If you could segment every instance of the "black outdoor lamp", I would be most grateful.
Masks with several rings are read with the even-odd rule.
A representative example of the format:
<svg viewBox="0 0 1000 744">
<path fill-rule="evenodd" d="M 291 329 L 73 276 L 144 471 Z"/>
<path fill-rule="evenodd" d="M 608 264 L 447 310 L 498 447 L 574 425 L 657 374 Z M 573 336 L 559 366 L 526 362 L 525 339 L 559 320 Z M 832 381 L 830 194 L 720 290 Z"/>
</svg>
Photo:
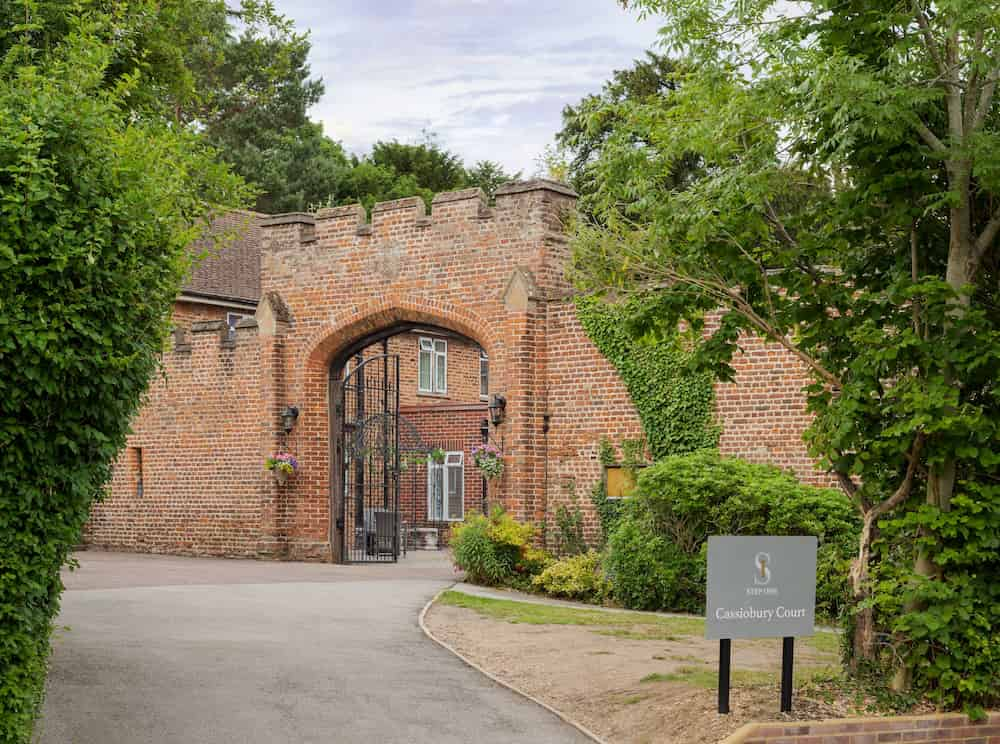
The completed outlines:
<svg viewBox="0 0 1000 744">
<path fill-rule="evenodd" d="M 291 432 L 298 417 L 299 413 L 299 409 L 293 405 L 289 405 L 281 412 L 281 417 L 283 428 L 286 434 Z"/>
<path fill-rule="evenodd" d="M 488 407 L 493 425 L 498 426 L 503 422 L 507 400 L 504 395 L 494 393 L 491 397 Z"/>
</svg>

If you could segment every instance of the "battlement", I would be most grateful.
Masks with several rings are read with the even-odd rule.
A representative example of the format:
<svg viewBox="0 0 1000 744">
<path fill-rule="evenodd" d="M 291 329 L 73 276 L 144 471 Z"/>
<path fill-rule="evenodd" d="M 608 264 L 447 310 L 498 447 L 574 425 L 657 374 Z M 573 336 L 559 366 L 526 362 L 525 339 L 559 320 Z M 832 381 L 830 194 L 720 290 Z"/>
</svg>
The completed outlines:
<svg viewBox="0 0 1000 744">
<path fill-rule="evenodd" d="M 490 207 L 484 194 L 479 187 L 437 194 L 433 199 L 430 216 L 422 199 L 415 196 L 374 204 L 369 222 L 363 205 L 355 204 L 321 209 L 315 213 L 287 213 L 265 218 L 262 222 L 265 250 L 280 250 L 328 239 L 343 239 L 354 236 L 384 235 L 405 230 L 419 231 L 464 221 L 488 222 L 517 215 L 523 220 L 542 219 L 524 207 L 534 204 L 572 205 L 578 195 L 566 184 L 546 179 L 534 180 L 504 184 L 496 191 L 496 207 Z"/>
</svg>

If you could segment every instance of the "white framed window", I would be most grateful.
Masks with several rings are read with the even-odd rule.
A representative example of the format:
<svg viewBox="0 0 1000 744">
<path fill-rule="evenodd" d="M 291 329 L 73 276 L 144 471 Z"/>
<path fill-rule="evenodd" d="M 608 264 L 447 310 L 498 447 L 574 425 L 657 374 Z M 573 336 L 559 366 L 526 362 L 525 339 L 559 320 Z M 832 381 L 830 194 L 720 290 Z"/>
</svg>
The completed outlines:
<svg viewBox="0 0 1000 744">
<path fill-rule="evenodd" d="M 447 340 L 420 336 L 419 341 L 418 380 L 418 392 L 437 394 L 447 394 Z"/>
<path fill-rule="evenodd" d="M 480 398 L 487 401 L 489 397 L 489 363 L 488 356 L 484 349 L 480 348 L 479 353 L 479 369 L 480 391 Z"/>
<path fill-rule="evenodd" d="M 464 456 L 462 452 L 446 452 L 443 462 L 438 463 L 428 458 L 428 521 L 462 521 L 464 517 Z"/>
</svg>

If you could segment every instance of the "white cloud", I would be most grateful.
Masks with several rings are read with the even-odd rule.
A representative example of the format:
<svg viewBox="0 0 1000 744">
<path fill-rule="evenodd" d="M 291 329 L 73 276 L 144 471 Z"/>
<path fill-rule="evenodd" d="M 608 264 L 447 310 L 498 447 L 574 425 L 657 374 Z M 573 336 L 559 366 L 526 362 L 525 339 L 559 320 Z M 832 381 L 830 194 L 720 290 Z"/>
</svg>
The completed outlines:
<svg viewBox="0 0 1000 744">
<path fill-rule="evenodd" d="M 323 123 L 327 133 L 354 151 L 365 151 L 375 140 L 395 137 L 404 141 L 417 139 L 422 128 L 438 132 L 445 144 L 470 163 L 482 159 L 500 160 L 509 170 L 533 171 L 535 160 L 559 128 L 561 107 L 599 89 L 613 69 L 626 67 L 656 41 L 656 20 L 638 21 L 612 0 L 387 0 L 346 0 L 329 9 L 309 0 L 277 0 L 280 11 L 295 19 L 299 29 L 311 29 L 313 46 L 310 61 L 314 74 L 323 77 L 328 92 L 310 115 Z"/>
</svg>

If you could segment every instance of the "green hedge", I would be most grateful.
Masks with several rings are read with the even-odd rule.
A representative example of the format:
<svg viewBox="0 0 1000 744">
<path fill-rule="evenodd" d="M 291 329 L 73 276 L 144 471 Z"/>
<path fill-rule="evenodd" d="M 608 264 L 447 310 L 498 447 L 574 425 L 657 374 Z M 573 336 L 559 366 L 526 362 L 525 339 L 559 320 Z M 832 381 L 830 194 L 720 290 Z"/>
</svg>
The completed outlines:
<svg viewBox="0 0 1000 744">
<path fill-rule="evenodd" d="M 816 535 L 819 539 L 817 599 L 817 613 L 827 617 L 838 617 L 848 595 L 848 568 L 856 546 L 859 523 L 853 506 L 841 491 L 806 486 L 776 468 L 721 456 L 712 450 L 667 457 L 640 471 L 637 486 L 609 540 L 606 564 L 616 599 L 629 608 L 703 612 L 704 608 L 705 550 L 709 534 Z"/>
<path fill-rule="evenodd" d="M 193 137 L 127 114 L 128 82 L 112 87 L 106 73 L 115 51 L 95 36 L 100 26 L 81 20 L 54 49 L 34 50 L 14 45 L 0 63 L 0 744 L 27 743 L 43 694 L 52 620 L 59 608 L 60 568 L 79 537 L 91 503 L 109 477 L 110 463 L 123 446 L 129 425 L 158 362 L 168 328 L 169 314 L 187 266 L 186 244 L 200 232 L 195 227 L 207 213 L 206 201 L 243 193 Z M 114 24 L 103 27 L 108 36 L 126 32 Z M 31 40 L 31 33 L 16 31 L 7 39 Z"/>
</svg>

